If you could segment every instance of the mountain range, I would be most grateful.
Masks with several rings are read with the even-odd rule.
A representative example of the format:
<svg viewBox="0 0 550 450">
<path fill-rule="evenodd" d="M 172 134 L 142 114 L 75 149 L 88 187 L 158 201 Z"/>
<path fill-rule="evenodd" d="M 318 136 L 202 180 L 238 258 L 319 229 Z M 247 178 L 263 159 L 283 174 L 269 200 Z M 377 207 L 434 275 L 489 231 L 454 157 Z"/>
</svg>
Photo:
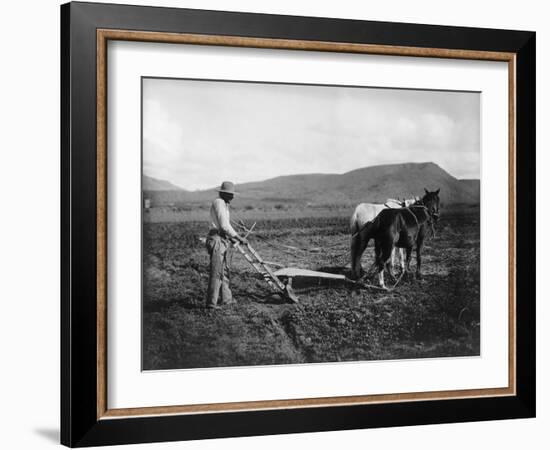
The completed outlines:
<svg viewBox="0 0 550 450">
<path fill-rule="evenodd" d="M 175 185 L 168 181 L 164 180 L 157 179 L 146 175 L 143 175 L 142 181 L 143 185 L 143 191 L 183 191 L 183 189 Z"/>
<path fill-rule="evenodd" d="M 281 176 L 262 181 L 239 184 L 235 187 L 239 194 L 235 201 L 253 203 L 260 202 L 315 205 L 354 204 L 362 202 L 384 202 L 389 198 L 410 198 L 423 195 L 424 189 L 433 190 L 440 189 L 440 197 L 443 203 L 452 204 L 479 204 L 480 180 L 471 179 L 461 180 L 454 177 L 433 162 L 425 163 L 411 163 L 371 166 L 340 174 L 305 174 Z M 145 195 L 151 198 L 154 204 L 206 203 L 216 196 L 215 188 L 199 191 L 185 191 L 168 182 L 144 176 L 144 187 Z"/>
</svg>

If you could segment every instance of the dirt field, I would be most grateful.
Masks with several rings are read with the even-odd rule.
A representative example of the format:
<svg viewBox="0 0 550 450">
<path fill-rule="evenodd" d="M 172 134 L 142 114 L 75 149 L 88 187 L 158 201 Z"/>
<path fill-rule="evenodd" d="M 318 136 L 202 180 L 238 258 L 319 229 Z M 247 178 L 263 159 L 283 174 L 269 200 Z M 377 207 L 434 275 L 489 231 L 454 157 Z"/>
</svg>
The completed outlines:
<svg viewBox="0 0 550 450">
<path fill-rule="evenodd" d="M 300 301 L 299 305 L 286 303 L 273 294 L 239 253 L 233 253 L 231 287 L 238 304 L 216 310 L 204 309 L 205 293 L 208 280 L 208 255 L 200 239 L 208 231 L 207 210 L 194 215 L 185 211 L 154 210 L 144 215 L 143 370 L 300 363 L 461 356 L 480 355 L 480 305 L 479 207 L 444 208 L 434 239 L 428 240 L 423 255 L 423 279 L 404 278 L 393 292 L 359 288 L 342 281 L 295 281 L 294 286 Z M 349 239 L 348 224 L 351 213 L 348 209 L 306 210 L 295 211 L 276 208 L 272 212 L 247 210 L 233 212 L 233 218 L 241 217 L 250 225 L 256 221 L 256 233 L 248 239 L 265 260 L 278 262 L 286 266 L 349 274 Z M 373 259 L 372 242 L 363 258 L 363 267 L 368 267 Z M 416 262 L 414 256 L 410 267 L 414 271 Z M 295 251 L 281 245 L 296 247 Z"/>
</svg>

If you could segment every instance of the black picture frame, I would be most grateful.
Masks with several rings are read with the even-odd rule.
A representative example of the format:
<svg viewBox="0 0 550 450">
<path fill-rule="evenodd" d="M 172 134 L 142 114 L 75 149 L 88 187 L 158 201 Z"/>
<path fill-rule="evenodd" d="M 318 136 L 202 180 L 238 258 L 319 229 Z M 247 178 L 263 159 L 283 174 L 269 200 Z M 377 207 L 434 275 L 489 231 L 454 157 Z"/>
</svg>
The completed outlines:
<svg viewBox="0 0 550 450">
<path fill-rule="evenodd" d="M 321 431 L 534 417 L 536 408 L 535 387 L 535 219 L 536 209 L 535 186 L 535 57 L 536 34 L 532 32 L 258 14 L 87 3 L 78 2 L 61 5 L 61 444 L 73 447 Z M 414 47 L 509 52 L 516 54 L 516 182 L 517 204 L 516 235 L 516 395 L 511 396 L 332 406 L 219 413 L 166 415 L 105 419 L 97 416 L 97 266 L 97 217 L 96 58 L 98 29 L 107 29 L 199 34 Z"/>
</svg>

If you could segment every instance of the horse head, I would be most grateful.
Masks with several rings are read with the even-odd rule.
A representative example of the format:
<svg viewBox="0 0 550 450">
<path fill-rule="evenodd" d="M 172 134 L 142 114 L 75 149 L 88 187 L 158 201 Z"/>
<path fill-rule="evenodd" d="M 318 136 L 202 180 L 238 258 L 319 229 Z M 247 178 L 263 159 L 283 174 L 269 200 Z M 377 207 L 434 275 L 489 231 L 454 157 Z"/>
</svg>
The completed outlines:
<svg viewBox="0 0 550 450">
<path fill-rule="evenodd" d="M 439 219 L 440 204 L 440 200 L 439 196 L 440 188 L 435 191 L 431 192 L 424 188 L 425 194 L 420 201 L 420 202 L 427 210 L 430 216 L 436 221 Z"/>
</svg>

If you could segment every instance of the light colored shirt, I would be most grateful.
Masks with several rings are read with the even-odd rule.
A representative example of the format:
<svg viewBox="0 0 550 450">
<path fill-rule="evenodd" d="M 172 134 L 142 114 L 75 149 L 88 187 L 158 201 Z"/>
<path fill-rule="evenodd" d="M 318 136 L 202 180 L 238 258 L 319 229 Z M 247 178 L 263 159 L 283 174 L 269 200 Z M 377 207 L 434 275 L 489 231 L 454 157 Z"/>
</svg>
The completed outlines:
<svg viewBox="0 0 550 450">
<path fill-rule="evenodd" d="M 210 213 L 212 225 L 212 227 L 224 232 L 228 236 L 232 238 L 237 236 L 237 232 L 232 228 L 230 221 L 229 205 L 221 198 L 216 198 L 213 202 L 210 209 Z"/>
</svg>

